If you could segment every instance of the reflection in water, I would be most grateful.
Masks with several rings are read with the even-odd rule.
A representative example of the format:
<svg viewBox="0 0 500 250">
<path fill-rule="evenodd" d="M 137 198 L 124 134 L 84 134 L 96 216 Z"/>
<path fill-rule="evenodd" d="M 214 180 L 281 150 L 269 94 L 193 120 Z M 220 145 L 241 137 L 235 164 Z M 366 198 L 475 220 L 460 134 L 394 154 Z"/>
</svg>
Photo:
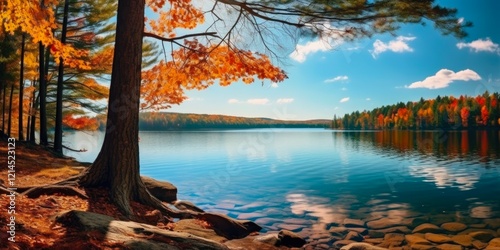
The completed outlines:
<svg viewBox="0 0 500 250">
<path fill-rule="evenodd" d="M 209 132 L 155 132 L 141 133 L 141 173 L 162 180 L 170 181 L 178 187 L 178 198 L 191 201 L 208 211 L 219 211 L 236 218 L 248 218 L 256 221 L 268 230 L 276 230 L 287 227 L 296 232 L 327 231 L 332 225 L 341 225 L 346 218 L 369 221 L 385 218 L 398 225 L 407 223 L 408 219 L 416 216 L 445 215 L 455 221 L 463 217 L 469 219 L 498 218 L 500 189 L 498 182 L 500 174 L 500 133 L 491 131 L 351 131 L 305 130 L 298 132 L 267 130 L 236 132 L 213 131 Z M 98 150 L 92 140 L 75 137 L 72 145 L 88 141 Z"/>
<path fill-rule="evenodd" d="M 459 168 L 447 168 L 443 166 L 424 165 L 420 166 L 410 166 L 409 169 L 411 175 L 417 177 L 422 177 L 429 181 L 434 182 L 438 188 L 452 187 L 456 187 L 463 191 L 470 190 L 474 188 L 474 184 L 478 182 L 480 178 L 480 174 L 477 172 L 467 171 L 467 169 Z"/>
<path fill-rule="evenodd" d="M 316 222 L 312 226 L 312 230 L 322 230 L 326 229 L 328 224 L 333 223 L 337 224 L 341 224 L 346 217 L 349 211 L 345 204 L 341 202 L 337 203 L 334 205 L 326 205 L 325 202 L 319 202 L 315 199 L 308 197 L 303 194 L 288 194 L 286 197 L 286 201 L 292 203 L 290 207 L 293 214 L 300 216 L 304 216 L 304 215 L 316 217 L 317 218 Z"/>
<path fill-rule="evenodd" d="M 407 130 L 393 131 L 387 131 L 352 131 L 348 132 L 344 131 L 334 132 L 333 137 L 342 136 L 353 144 L 352 149 L 358 149 L 361 147 L 368 147 L 373 148 L 386 155 L 390 154 L 409 155 L 419 157 L 442 157 L 446 159 L 451 159 L 455 158 L 459 159 L 476 160 L 488 164 L 491 160 L 500 158 L 500 131 L 489 131 L 485 130 L 477 131 L 411 131 Z"/>
</svg>

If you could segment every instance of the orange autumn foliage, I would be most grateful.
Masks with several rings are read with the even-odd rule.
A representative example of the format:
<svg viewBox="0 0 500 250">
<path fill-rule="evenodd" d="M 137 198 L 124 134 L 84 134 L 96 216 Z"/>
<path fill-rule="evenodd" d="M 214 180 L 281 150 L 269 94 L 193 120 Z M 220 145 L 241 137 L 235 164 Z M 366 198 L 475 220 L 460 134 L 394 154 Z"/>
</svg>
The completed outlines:
<svg viewBox="0 0 500 250">
<path fill-rule="evenodd" d="M 171 38 L 176 36 L 174 30 L 179 28 L 188 29 L 192 29 L 204 22 L 204 16 L 202 11 L 192 5 L 191 0 L 169 0 L 170 9 L 166 11 L 161 10 L 166 3 L 165 0 L 147 0 L 146 3 L 151 9 L 159 14 L 158 20 L 148 20 L 148 23 L 155 34 Z"/>
<path fill-rule="evenodd" d="M 87 130 L 94 131 L 98 129 L 99 128 L 99 124 L 97 120 L 95 118 L 83 116 L 81 117 L 75 117 L 71 115 L 68 115 L 63 118 L 63 123 L 64 125 L 76 130 Z"/>
<path fill-rule="evenodd" d="M 261 80 L 268 79 L 274 82 L 281 82 L 286 78 L 286 74 L 278 67 L 274 66 L 266 55 L 250 52 L 252 51 L 242 50 L 222 45 L 205 46 L 195 40 L 193 41 L 185 41 L 186 48 L 182 48 L 173 52 L 173 61 L 162 61 L 152 68 L 143 72 L 142 76 L 141 97 L 144 101 L 140 108 L 147 108 L 160 109 L 169 107 L 169 104 L 177 104 L 185 100 L 184 89 L 188 90 L 193 89 L 201 90 L 206 88 L 218 81 L 221 86 L 227 86 L 234 82 L 240 80 L 248 84 L 254 82 L 254 76 Z"/>
<path fill-rule="evenodd" d="M 5 31 L 12 34 L 19 29 L 23 32 L 27 33 L 31 38 L 33 43 L 41 42 L 45 46 L 50 48 L 51 53 L 56 59 L 63 58 L 66 65 L 73 68 L 89 69 L 88 63 L 80 58 L 85 56 L 89 53 L 84 50 L 80 50 L 68 45 L 62 44 L 61 41 L 54 36 L 53 29 L 57 28 L 54 11 L 59 2 L 56 0 L 44 0 L 42 7 L 39 0 L 9 0 L 3 1 L 0 5 L 0 26 L 4 27 Z"/>
</svg>

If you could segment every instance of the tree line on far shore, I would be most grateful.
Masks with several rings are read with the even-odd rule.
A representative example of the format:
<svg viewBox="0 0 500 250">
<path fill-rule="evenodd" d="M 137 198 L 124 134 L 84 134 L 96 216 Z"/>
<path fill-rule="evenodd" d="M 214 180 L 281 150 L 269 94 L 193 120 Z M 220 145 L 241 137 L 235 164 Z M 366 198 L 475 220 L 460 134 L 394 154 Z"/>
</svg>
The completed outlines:
<svg viewBox="0 0 500 250">
<path fill-rule="evenodd" d="M 334 116 L 331 125 L 332 129 L 357 129 L 361 130 L 380 129 L 500 129 L 500 112 L 499 93 L 490 93 L 486 91 L 482 95 L 474 96 L 461 95 L 460 97 L 448 96 L 438 96 L 434 99 L 425 100 L 422 98 L 416 102 L 410 101 L 406 103 L 400 102 L 396 104 L 379 107 L 369 111 L 356 111 L 341 117 Z"/>
<path fill-rule="evenodd" d="M 215 129 L 237 129 L 260 128 L 328 128 L 330 124 L 330 120 L 314 120 L 300 121 L 278 120 L 267 118 L 252 118 L 222 115 L 200 114 L 190 114 L 166 112 L 140 112 L 139 123 L 140 130 L 147 131 L 178 130 L 192 130 Z"/>
</svg>

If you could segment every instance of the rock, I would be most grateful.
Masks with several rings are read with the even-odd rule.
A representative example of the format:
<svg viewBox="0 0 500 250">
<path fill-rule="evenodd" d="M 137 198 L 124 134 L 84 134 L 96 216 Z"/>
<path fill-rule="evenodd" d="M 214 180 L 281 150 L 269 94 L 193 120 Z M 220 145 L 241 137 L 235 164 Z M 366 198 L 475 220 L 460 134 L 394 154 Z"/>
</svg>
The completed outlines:
<svg viewBox="0 0 500 250">
<path fill-rule="evenodd" d="M 279 238 L 278 234 L 269 234 L 265 235 L 259 236 L 254 239 L 254 241 L 256 241 L 264 243 L 275 246 L 279 246 L 281 242 L 280 238 Z"/>
<path fill-rule="evenodd" d="M 462 246 L 461 245 L 449 244 L 443 244 L 436 246 L 435 249 L 442 250 L 462 250 Z"/>
<path fill-rule="evenodd" d="M 212 227 L 217 234 L 222 236 L 228 239 L 235 239 L 242 238 L 248 235 L 253 232 L 259 232 L 262 228 L 256 224 L 250 221 L 238 220 L 232 218 L 228 216 L 223 214 L 211 213 L 203 213 L 198 215 L 198 218 L 207 221 Z"/>
<path fill-rule="evenodd" d="M 383 238 L 385 234 L 386 233 L 379 231 L 381 230 L 368 230 L 368 236 L 372 238 Z"/>
<path fill-rule="evenodd" d="M 322 249 L 327 250 L 330 248 L 329 245 L 325 244 L 317 244 L 315 247 L 315 249 L 320 250 Z"/>
<path fill-rule="evenodd" d="M 467 235 L 454 235 L 456 236 L 452 236 L 452 238 L 451 238 L 453 242 L 461 245 L 465 247 L 469 247 L 473 245 L 472 244 L 473 238 L 471 236 Z"/>
<path fill-rule="evenodd" d="M 350 231 L 353 231 L 358 233 L 362 235 L 366 235 L 368 234 L 368 230 L 366 228 L 356 227 L 354 228 L 346 228 Z"/>
<path fill-rule="evenodd" d="M 417 244 L 413 245 L 411 245 L 411 249 L 414 250 L 434 250 L 436 249 L 435 246 L 431 245 Z"/>
<path fill-rule="evenodd" d="M 205 211 L 203 210 L 192 203 L 188 201 L 176 200 L 173 204 L 177 209 L 182 210 L 190 210 L 196 212 L 202 213 Z"/>
<path fill-rule="evenodd" d="M 282 230 L 278 233 L 278 237 L 280 240 L 281 246 L 292 247 L 302 247 L 306 242 L 305 240 L 296 234 L 288 230 Z"/>
<path fill-rule="evenodd" d="M 405 235 L 405 239 L 408 243 L 410 245 L 413 247 L 413 245 L 418 245 L 416 244 L 423 245 L 432 245 L 432 243 L 425 239 L 419 236 L 413 235 Z"/>
<path fill-rule="evenodd" d="M 238 250 L 242 249 L 247 250 L 275 250 L 282 249 L 282 248 L 269 244 L 263 242 L 257 241 L 255 236 L 248 236 L 248 237 L 237 239 L 230 240 L 223 243 L 226 246 L 230 249 L 235 250 L 239 249 Z"/>
<path fill-rule="evenodd" d="M 483 249 L 489 244 L 480 241 L 478 240 L 474 240 L 472 243 L 473 248 L 476 249 Z"/>
<path fill-rule="evenodd" d="M 489 228 L 496 229 L 500 229 L 500 218 L 493 218 L 491 219 L 485 219 L 484 222 Z"/>
<path fill-rule="evenodd" d="M 409 227 L 403 226 L 396 226 L 398 227 L 393 227 L 384 229 L 380 229 L 379 231 L 385 233 L 396 233 L 409 234 L 413 231 L 408 228 Z"/>
<path fill-rule="evenodd" d="M 352 219 L 346 218 L 343 223 L 345 227 L 365 227 L 365 222 L 361 220 L 356 219 Z"/>
<path fill-rule="evenodd" d="M 495 238 L 495 235 L 488 231 L 475 231 L 477 232 L 472 232 L 468 234 L 473 238 L 482 242 L 488 242 L 492 239 Z"/>
<path fill-rule="evenodd" d="M 348 244 L 339 249 L 341 250 L 386 250 L 386 248 L 383 248 L 371 245 L 367 243 L 352 243 Z"/>
<path fill-rule="evenodd" d="M 343 227 L 332 227 L 327 231 L 333 236 L 338 236 L 343 238 L 349 231 L 347 228 Z"/>
<path fill-rule="evenodd" d="M 481 232 L 479 231 L 490 233 L 492 235 L 496 235 L 496 231 L 489 229 L 470 228 L 468 229 L 467 229 L 458 233 L 458 235 L 465 235 L 475 232 Z"/>
<path fill-rule="evenodd" d="M 452 239 L 451 238 L 444 235 L 431 233 L 425 233 L 425 239 L 427 239 L 429 241 L 436 243 L 447 243 L 452 241 Z"/>
<path fill-rule="evenodd" d="M 363 241 L 363 236 L 360 234 L 356 232 L 352 231 L 351 231 L 345 236 L 344 240 L 350 240 L 354 241 L 359 242 Z"/>
<path fill-rule="evenodd" d="M 384 236 L 384 240 L 382 244 L 379 245 L 382 247 L 394 247 L 401 246 L 404 240 L 405 240 L 405 236 L 403 234 L 393 233 L 389 233 Z"/>
<path fill-rule="evenodd" d="M 149 192 L 154 196 L 160 200 L 169 203 L 177 200 L 177 189 L 173 184 L 169 183 L 169 182 L 156 180 L 152 178 L 144 176 L 141 176 L 141 178 Z"/>
<path fill-rule="evenodd" d="M 465 230 L 467 227 L 468 226 L 462 223 L 456 222 L 450 222 L 446 223 L 443 223 L 440 227 L 450 232 L 459 232 Z"/>
<path fill-rule="evenodd" d="M 490 241 L 488 245 L 488 247 L 498 247 L 500 250 L 500 238 L 495 238 L 491 240 Z"/>
<path fill-rule="evenodd" d="M 406 224 L 408 224 L 409 223 L 402 220 L 404 219 L 400 218 L 387 218 L 385 217 L 380 219 L 371 221 L 365 224 L 370 228 L 373 229 L 381 229 L 398 226 L 402 226 Z"/>
<path fill-rule="evenodd" d="M 221 243 L 227 240 L 227 239 L 217 234 L 213 229 L 205 228 L 196 220 L 194 219 L 185 219 L 181 220 L 177 221 L 179 222 L 174 223 L 174 230 L 179 232 L 183 232 L 198 236 L 204 238 L 212 240 Z"/>
<path fill-rule="evenodd" d="M 348 240 L 341 240 L 334 242 L 332 246 L 333 246 L 333 249 L 341 249 L 343 247 L 352 243 L 359 243 L 357 242 L 356 242 Z"/>
<path fill-rule="evenodd" d="M 368 239 L 364 239 L 364 241 L 362 241 L 373 245 L 378 245 L 382 243 L 384 239 L 382 238 L 366 238 Z"/>
<path fill-rule="evenodd" d="M 228 250 L 228 248 L 222 244 L 217 242 L 199 237 L 191 234 L 180 232 L 175 232 L 162 229 L 155 226 L 129 221 L 118 221 L 111 217 L 105 215 L 89 212 L 72 210 L 60 214 L 56 217 L 56 221 L 68 227 L 75 227 L 81 232 L 92 233 L 93 237 L 97 237 L 99 240 L 111 242 L 119 242 L 127 249 L 145 250 L 148 249 L 156 250 L 165 249 L 173 250 L 190 249 L 203 249 Z"/>
<path fill-rule="evenodd" d="M 443 232 L 443 229 L 433 224 L 427 223 L 423 223 L 425 224 L 422 224 L 413 229 L 412 233 L 439 233 Z"/>
</svg>

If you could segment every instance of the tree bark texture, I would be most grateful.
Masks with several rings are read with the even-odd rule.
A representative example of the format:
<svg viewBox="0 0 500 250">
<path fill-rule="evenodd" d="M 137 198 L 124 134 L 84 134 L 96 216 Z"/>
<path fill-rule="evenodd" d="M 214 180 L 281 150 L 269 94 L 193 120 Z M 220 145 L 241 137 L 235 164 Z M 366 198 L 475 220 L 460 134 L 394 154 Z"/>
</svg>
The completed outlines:
<svg viewBox="0 0 500 250">
<path fill-rule="evenodd" d="M 109 187 L 111 198 L 125 216 L 131 216 L 130 199 L 139 201 L 152 198 L 140 178 L 139 169 L 138 123 L 140 95 L 142 50 L 142 35 L 144 28 L 144 10 L 145 4 L 144 0 L 119 0 L 118 5 L 116 38 L 109 98 L 105 138 L 100 152 L 95 161 L 80 179 L 80 184 L 87 187 L 94 186 Z"/>
</svg>

